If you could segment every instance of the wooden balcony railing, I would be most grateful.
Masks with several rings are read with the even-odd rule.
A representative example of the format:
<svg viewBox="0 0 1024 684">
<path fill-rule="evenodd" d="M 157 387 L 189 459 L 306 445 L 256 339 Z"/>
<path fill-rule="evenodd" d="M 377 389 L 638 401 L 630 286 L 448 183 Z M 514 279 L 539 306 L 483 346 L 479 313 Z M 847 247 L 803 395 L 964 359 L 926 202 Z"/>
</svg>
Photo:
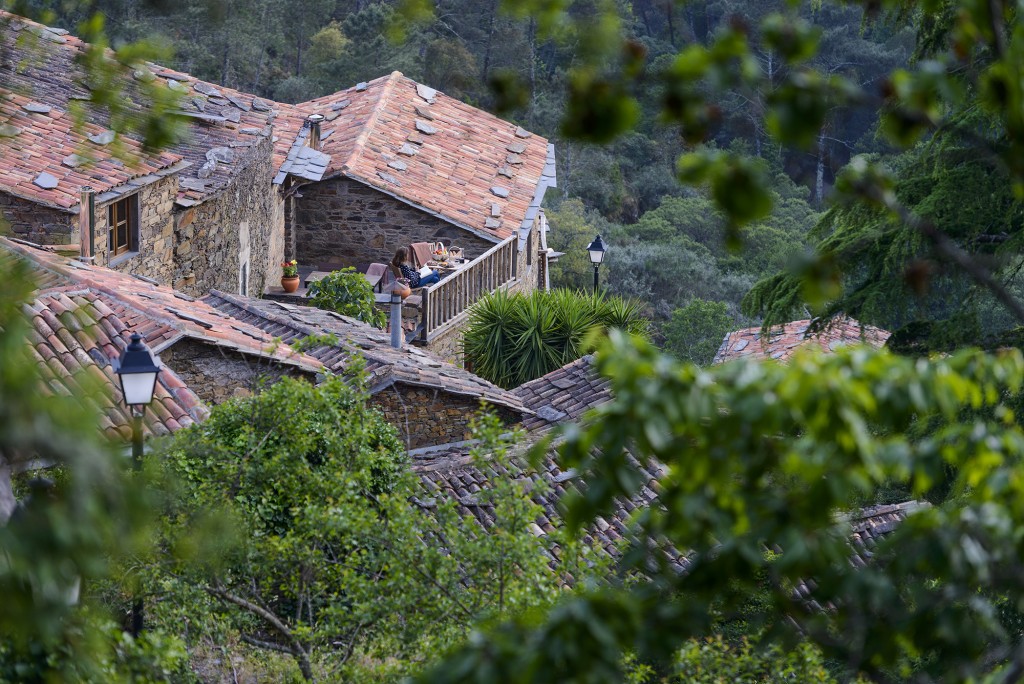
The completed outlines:
<svg viewBox="0 0 1024 684">
<path fill-rule="evenodd" d="M 438 283 L 423 290 L 421 309 L 422 324 L 419 338 L 421 342 L 428 343 L 447 330 L 455 319 L 483 296 L 516 279 L 518 251 L 517 246 L 518 237 L 514 236 L 490 249 Z"/>
</svg>

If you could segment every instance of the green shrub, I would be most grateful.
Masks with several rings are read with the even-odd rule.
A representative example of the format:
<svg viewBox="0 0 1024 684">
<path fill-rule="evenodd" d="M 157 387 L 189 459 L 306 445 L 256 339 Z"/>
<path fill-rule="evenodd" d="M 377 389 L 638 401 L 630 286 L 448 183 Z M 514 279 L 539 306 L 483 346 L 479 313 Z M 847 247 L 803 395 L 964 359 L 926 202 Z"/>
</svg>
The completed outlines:
<svg viewBox="0 0 1024 684">
<path fill-rule="evenodd" d="M 719 636 L 702 640 L 694 639 L 687 642 L 678 655 L 673 682 L 696 684 L 723 684 L 727 682 L 741 682 L 753 684 L 770 684 L 786 682 L 806 682 L 829 683 L 835 681 L 826 670 L 820 652 L 807 642 L 790 651 L 785 651 L 777 645 L 770 645 L 761 650 L 755 649 L 745 638 L 737 644 L 730 644 Z"/>
<path fill-rule="evenodd" d="M 384 312 L 375 308 L 374 304 L 375 300 L 373 290 L 368 281 L 352 267 L 347 267 L 333 272 L 321 280 L 313 283 L 309 289 L 309 296 L 313 306 L 357 319 L 379 328 L 383 328 L 387 318 Z"/>
<path fill-rule="evenodd" d="M 670 320 L 665 323 L 662 329 L 665 339 L 664 349 L 680 359 L 704 366 L 710 364 L 722 343 L 724 337 L 734 325 L 734 319 L 729 315 L 727 303 L 719 301 L 708 301 L 695 297 L 684 307 L 675 309 Z"/>
<path fill-rule="evenodd" d="M 648 321 L 642 314 L 642 302 L 567 290 L 547 291 L 536 291 L 528 295 L 495 292 L 482 299 L 471 308 L 464 340 L 464 351 L 467 364 L 480 376 L 502 387 L 511 388 L 544 375 L 586 354 L 594 333 L 613 328 L 621 328 L 632 334 L 647 335 Z"/>
</svg>

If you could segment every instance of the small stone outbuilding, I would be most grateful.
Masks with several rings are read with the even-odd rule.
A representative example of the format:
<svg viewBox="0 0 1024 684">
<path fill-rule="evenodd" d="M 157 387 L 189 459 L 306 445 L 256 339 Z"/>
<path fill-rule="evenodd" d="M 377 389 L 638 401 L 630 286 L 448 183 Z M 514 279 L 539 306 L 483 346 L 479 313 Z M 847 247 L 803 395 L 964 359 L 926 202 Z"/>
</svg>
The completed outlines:
<svg viewBox="0 0 1024 684">
<path fill-rule="evenodd" d="M 409 450 L 461 443 L 472 438 L 471 421 L 482 408 L 492 411 L 511 429 L 534 415 L 515 394 L 494 385 L 460 367 L 442 360 L 429 352 L 416 347 L 392 348 L 388 335 L 362 322 L 328 311 L 269 300 L 261 300 L 215 291 L 202 300 L 231 318 L 259 328 L 287 343 L 309 336 L 333 335 L 337 342 L 313 347 L 306 353 L 322 362 L 326 369 L 337 374 L 348 374 L 354 366 L 363 364 L 371 405 L 380 409 L 391 424 L 395 425 Z"/>
</svg>

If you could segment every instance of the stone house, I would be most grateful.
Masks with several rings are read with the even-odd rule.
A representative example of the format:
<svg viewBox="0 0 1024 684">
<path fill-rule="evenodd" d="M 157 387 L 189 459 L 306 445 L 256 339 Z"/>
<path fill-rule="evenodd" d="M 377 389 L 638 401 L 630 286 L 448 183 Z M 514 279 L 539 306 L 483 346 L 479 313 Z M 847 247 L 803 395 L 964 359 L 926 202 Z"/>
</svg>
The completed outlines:
<svg viewBox="0 0 1024 684">
<path fill-rule="evenodd" d="M 63 245 L 101 266 L 147 278 L 199 296 L 213 289 L 257 296 L 278 281 L 285 257 L 323 269 L 388 261 L 397 247 L 427 240 L 463 247 L 467 256 L 480 261 L 433 293 L 424 294 L 423 311 L 435 343 L 473 300 L 497 288 L 529 290 L 545 284 L 547 251 L 542 249 L 538 216 L 545 191 L 555 183 L 554 147 L 538 136 L 395 73 L 298 106 L 268 101 L 152 64 L 137 71 L 126 92 L 139 98 L 142 87 L 165 88 L 180 99 L 177 115 L 187 123 L 185 137 L 162 153 L 148 153 L 132 137 L 114 136 L 102 114 L 89 107 L 83 127 L 74 125 L 76 101 L 90 98 L 76 60 L 87 46 L 66 32 L 0 13 L 0 210 L 14 236 L 40 244 Z"/>
<path fill-rule="evenodd" d="M 90 96 L 76 60 L 87 46 L 65 32 L 5 14 L 0 16 L 0 207 L 11 235 L 41 244 L 62 245 L 93 259 L 94 264 L 145 277 L 187 293 L 200 294 L 213 287 L 259 292 L 277 276 L 282 250 L 281 217 L 269 188 L 272 180 L 272 107 L 235 91 L 219 88 L 158 67 L 136 72 L 136 80 L 156 81 L 184 97 L 182 112 L 189 123 L 184 140 L 161 153 L 146 153 L 139 142 L 127 136 L 115 137 L 103 115 L 90 108 L 84 126 L 76 126 L 73 110 Z M 139 82 L 127 84 L 128 95 L 138 97 Z"/>
<path fill-rule="evenodd" d="M 244 297 L 214 290 L 203 301 L 234 320 L 256 327 L 286 343 L 310 336 L 333 336 L 335 341 L 308 349 L 308 355 L 320 361 L 327 370 L 336 374 L 350 374 L 357 359 L 367 377 L 370 405 L 379 408 L 389 422 L 395 425 L 411 453 L 444 445 L 462 445 L 472 437 L 470 422 L 482 407 L 494 413 L 511 429 L 533 418 L 533 413 L 519 396 L 492 384 L 459 366 L 444 361 L 428 351 L 412 346 L 393 348 L 388 335 L 362 322 L 335 313 L 273 300 Z"/>
<path fill-rule="evenodd" d="M 532 234 L 545 190 L 555 184 L 553 147 L 543 138 L 396 73 L 293 107 L 282 105 L 282 118 L 276 130 L 289 129 L 281 138 L 295 140 L 286 151 L 280 144 L 276 153 L 281 162 L 275 182 L 291 200 L 286 208 L 286 252 L 303 262 L 355 266 L 389 257 L 396 247 L 415 241 L 437 241 L 463 247 L 472 258 L 515 236 L 531 242 L 531 251 L 539 250 L 539 238 Z M 316 159 L 308 158 L 311 147 L 321 153 Z"/>
</svg>

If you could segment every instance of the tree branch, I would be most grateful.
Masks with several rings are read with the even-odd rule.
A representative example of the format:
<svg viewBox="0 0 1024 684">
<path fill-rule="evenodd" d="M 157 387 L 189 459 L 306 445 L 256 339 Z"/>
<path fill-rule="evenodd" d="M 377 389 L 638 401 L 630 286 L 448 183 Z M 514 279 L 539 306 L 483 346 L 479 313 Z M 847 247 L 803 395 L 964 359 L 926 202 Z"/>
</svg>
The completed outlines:
<svg viewBox="0 0 1024 684">
<path fill-rule="evenodd" d="M 218 586 L 207 586 L 203 589 L 213 596 L 233 604 L 263 619 L 288 641 L 291 645 L 291 649 L 284 651 L 291 654 L 297 661 L 304 677 L 308 681 L 314 681 L 308 650 L 286 625 L 273 613 L 267 609 L 232 593 Z"/>
<path fill-rule="evenodd" d="M 242 634 L 240 638 L 243 642 L 261 648 L 281 652 L 290 655 L 294 655 L 292 648 L 278 643 L 257 639 L 248 635 Z"/>
<path fill-rule="evenodd" d="M 1020 323 L 1024 325 L 1024 305 L 1012 296 L 1002 283 L 998 281 L 988 269 L 963 250 L 948 236 L 936 227 L 933 223 L 914 214 L 896 200 L 894 196 L 876 189 L 868 194 L 899 217 L 905 224 L 921 234 L 929 240 L 937 253 L 945 257 L 963 270 L 979 285 L 989 290 L 1014 316 Z"/>
</svg>

